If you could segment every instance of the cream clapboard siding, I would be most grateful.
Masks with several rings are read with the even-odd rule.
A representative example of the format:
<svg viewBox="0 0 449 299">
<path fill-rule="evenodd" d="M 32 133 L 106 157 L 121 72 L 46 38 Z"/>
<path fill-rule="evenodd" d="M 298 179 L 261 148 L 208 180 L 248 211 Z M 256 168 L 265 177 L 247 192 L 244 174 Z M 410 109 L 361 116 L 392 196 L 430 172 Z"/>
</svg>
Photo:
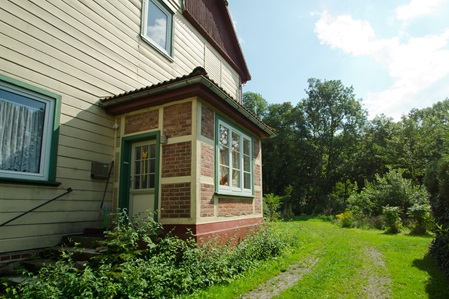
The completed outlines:
<svg viewBox="0 0 449 299">
<path fill-rule="evenodd" d="M 41 0 L 2 1 L 0 8 L 0 73 L 7 76 L 57 94 L 62 97 L 57 167 L 57 181 L 61 182 L 60 187 L 54 187 L 0 183 L 0 222 L 4 222 L 21 213 L 32 208 L 49 199 L 63 193 L 70 186 L 73 192 L 0 229 L 0 253 L 51 246 L 59 242 L 63 235 L 80 232 L 86 227 L 96 225 L 106 182 L 101 180 L 91 180 L 90 169 L 92 161 L 110 163 L 114 158 L 114 119 L 96 105 L 100 98 L 125 92 L 188 74 L 197 66 L 203 66 L 231 96 L 235 97 L 239 84 L 238 75 L 219 56 L 206 41 L 180 14 L 179 1 L 171 0 L 165 2 L 176 13 L 174 19 L 173 58 L 167 59 L 140 38 L 141 0 L 102 1 L 80 0 L 45 1 Z M 111 207 L 112 182 L 106 195 L 106 200 Z M 207 50 L 213 55 L 214 63 L 207 65 Z"/>
</svg>

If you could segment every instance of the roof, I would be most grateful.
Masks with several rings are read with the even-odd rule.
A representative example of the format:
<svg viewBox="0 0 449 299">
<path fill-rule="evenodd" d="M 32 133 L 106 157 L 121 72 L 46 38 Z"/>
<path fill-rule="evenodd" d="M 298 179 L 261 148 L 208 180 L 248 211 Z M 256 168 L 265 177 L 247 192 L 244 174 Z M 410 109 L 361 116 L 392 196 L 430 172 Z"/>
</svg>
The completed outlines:
<svg viewBox="0 0 449 299">
<path fill-rule="evenodd" d="M 201 67 L 196 67 L 190 74 L 159 83 L 101 99 L 99 105 L 104 108 L 107 113 L 114 115 L 118 115 L 174 101 L 197 96 L 210 104 L 210 105 L 226 115 L 262 139 L 270 138 L 275 136 L 273 129 L 260 120 L 249 110 L 234 99 L 208 77 L 205 69 Z"/>
<path fill-rule="evenodd" d="M 250 80 L 251 76 L 246 63 L 227 5 L 227 0 L 184 0 L 184 6 L 183 15 L 208 41 L 240 75 L 242 85 Z"/>
</svg>

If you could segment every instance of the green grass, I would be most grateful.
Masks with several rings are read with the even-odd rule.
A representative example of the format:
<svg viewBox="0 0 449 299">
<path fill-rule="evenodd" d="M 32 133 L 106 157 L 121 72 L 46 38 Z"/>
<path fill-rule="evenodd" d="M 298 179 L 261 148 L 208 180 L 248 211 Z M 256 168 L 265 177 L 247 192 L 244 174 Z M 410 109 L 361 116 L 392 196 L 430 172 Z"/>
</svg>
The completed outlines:
<svg viewBox="0 0 449 299">
<path fill-rule="evenodd" d="M 375 230 L 343 229 L 323 219 L 311 218 L 301 218 L 294 221 L 284 222 L 276 224 L 278 228 L 293 238 L 294 244 L 293 249 L 283 256 L 260 265 L 260 267 L 228 285 L 219 285 L 187 297 L 190 298 L 236 298 L 257 287 L 263 282 L 286 270 L 290 264 L 318 257 L 318 261 L 309 273 L 305 274 L 293 287 L 282 292 L 278 298 L 374 298 L 376 294 L 381 297 L 396 298 L 449 298 L 449 281 L 437 267 L 435 262 L 427 253 L 432 237 L 428 236 L 420 237 L 403 234 L 391 235 Z"/>
</svg>

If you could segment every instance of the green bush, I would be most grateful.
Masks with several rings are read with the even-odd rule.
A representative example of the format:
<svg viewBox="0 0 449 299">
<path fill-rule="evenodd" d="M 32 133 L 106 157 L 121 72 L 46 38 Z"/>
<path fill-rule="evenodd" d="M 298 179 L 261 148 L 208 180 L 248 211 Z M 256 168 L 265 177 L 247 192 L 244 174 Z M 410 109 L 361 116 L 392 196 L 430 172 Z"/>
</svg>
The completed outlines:
<svg viewBox="0 0 449 299">
<path fill-rule="evenodd" d="M 279 214 L 278 210 L 281 204 L 281 197 L 272 193 L 271 193 L 264 195 L 263 201 L 264 205 L 263 203 L 264 216 L 271 221 L 277 220 L 279 218 Z"/>
<path fill-rule="evenodd" d="M 400 207 L 396 207 L 387 206 L 383 207 L 383 213 L 385 221 L 386 228 L 388 233 L 395 234 L 399 233 L 401 228 L 400 209 Z"/>
<path fill-rule="evenodd" d="M 446 157 L 429 165 L 424 181 L 427 188 L 431 195 L 430 203 L 433 216 L 437 227 L 436 236 L 431 245 L 430 251 L 440 267 L 446 274 L 449 278 L 449 157 Z"/>
<path fill-rule="evenodd" d="M 344 228 L 350 228 L 354 226 L 354 218 L 352 212 L 348 211 L 335 215 L 339 225 Z"/>
<path fill-rule="evenodd" d="M 409 210 L 410 208 L 414 209 L 418 207 L 424 207 L 429 204 L 429 195 L 424 187 L 412 184 L 414 183 L 410 180 L 402 177 L 402 172 L 397 170 L 392 170 L 383 176 L 376 175 L 376 182 L 365 182 L 365 188 L 359 193 L 355 191 L 349 196 L 347 203 L 347 210 L 352 212 L 356 219 L 366 218 L 364 222 L 369 223 L 369 219 L 376 219 L 383 214 L 383 207 L 390 206 L 399 207 L 399 216 L 404 224 L 410 221 L 419 221 L 414 218 L 420 215 Z M 377 226 L 381 226 L 382 222 L 376 222 Z"/>
<path fill-rule="evenodd" d="M 162 237 L 159 233 L 161 228 L 153 219 L 153 215 L 149 214 L 144 220 L 129 219 L 124 212 L 115 216 L 115 224 L 113 230 L 107 233 L 107 238 L 103 245 L 108 246 L 109 251 L 101 257 L 79 269 L 73 261 L 71 253 L 63 252 L 63 258 L 53 266 L 44 267 L 37 275 L 28 274 L 35 282 L 31 284 L 8 285 L 6 289 L 8 298 L 172 298 L 217 284 L 231 281 L 247 270 L 256 267 L 260 261 L 280 255 L 288 246 L 288 240 L 271 225 L 261 225 L 258 231 L 234 246 L 229 245 L 219 246 L 212 242 L 199 245 L 191 239 L 185 241 L 170 235 Z"/>
<path fill-rule="evenodd" d="M 431 213 L 431 209 L 429 204 L 414 204 L 408 209 L 407 214 L 412 221 L 414 225 L 412 229 L 411 234 L 420 235 L 426 234 L 428 230 L 432 230 L 433 219 Z"/>
</svg>

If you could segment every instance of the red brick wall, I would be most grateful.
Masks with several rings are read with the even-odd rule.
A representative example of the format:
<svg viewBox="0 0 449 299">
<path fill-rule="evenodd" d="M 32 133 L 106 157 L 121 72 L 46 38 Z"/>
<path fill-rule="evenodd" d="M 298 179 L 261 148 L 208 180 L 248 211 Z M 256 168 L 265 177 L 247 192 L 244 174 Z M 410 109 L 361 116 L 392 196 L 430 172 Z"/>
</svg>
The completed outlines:
<svg viewBox="0 0 449 299">
<path fill-rule="evenodd" d="M 201 135 L 208 138 L 212 140 L 214 140 L 214 128 L 215 124 L 214 113 L 209 107 L 202 105 L 201 120 Z"/>
<path fill-rule="evenodd" d="M 260 150 L 260 141 L 258 139 L 254 138 L 254 159 L 260 159 L 260 154 L 259 156 Z"/>
<path fill-rule="evenodd" d="M 163 111 L 164 118 L 163 122 L 164 130 L 164 134 L 168 137 L 174 137 L 181 136 L 190 135 L 192 131 L 192 102 L 187 102 L 185 103 L 172 105 L 164 108 L 164 113 Z"/>
<path fill-rule="evenodd" d="M 262 212 L 262 192 L 260 191 L 255 191 L 254 206 L 255 204 L 255 213 L 257 214 L 261 214 Z"/>
<path fill-rule="evenodd" d="M 255 165 L 254 166 L 254 185 L 257 186 L 261 186 L 261 166 L 257 164 Z"/>
<path fill-rule="evenodd" d="M 201 184 L 201 196 L 200 213 L 200 217 L 213 217 L 214 215 L 214 185 L 205 184 Z"/>
<path fill-rule="evenodd" d="M 137 114 L 128 116 L 125 119 L 125 134 L 128 134 L 146 130 L 154 129 L 158 128 L 158 117 L 159 115 L 158 110 L 153 110 Z"/>
<path fill-rule="evenodd" d="M 191 176 L 191 150 L 191 142 L 191 141 L 164 145 L 162 148 L 162 177 L 168 177 Z"/>
<path fill-rule="evenodd" d="M 218 198 L 218 217 L 229 216 L 235 216 L 248 215 L 253 214 L 253 200 L 248 198 Z"/>
<path fill-rule="evenodd" d="M 175 184 L 162 184 L 161 189 L 161 218 L 190 218 L 190 208 L 191 188 L 190 183 L 177 183 Z"/>
<path fill-rule="evenodd" d="M 201 166 L 201 175 L 213 178 L 214 176 L 214 147 L 210 145 L 202 143 L 201 144 L 201 162 L 200 160 Z"/>
</svg>

